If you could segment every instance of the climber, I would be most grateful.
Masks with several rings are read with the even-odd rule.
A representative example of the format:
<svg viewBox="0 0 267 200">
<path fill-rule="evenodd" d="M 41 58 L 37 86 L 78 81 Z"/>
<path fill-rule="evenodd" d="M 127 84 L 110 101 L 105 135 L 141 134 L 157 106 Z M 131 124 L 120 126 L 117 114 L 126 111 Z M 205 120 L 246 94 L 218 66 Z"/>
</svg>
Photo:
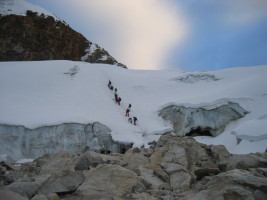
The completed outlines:
<svg viewBox="0 0 267 200">
<path fill-rule="evenodd" d="M 131 123 L 132 123 L 132 118 L 128 118 L 128 122 Z"/>
<path fill-rule="evenodd" d="M 113 87 L 111 81 L 109 80 L 108 86 L 110 90 L 113 90 Z"/>
<path fill-rule="evenodd" d="M 118 97 L 117 100 L 118 105 L 120 105 L 121 99 L 122 98 Z"/>
<path fill-rule="evenodd" d="M 128 108 L 126 110 L 126 115 L 124 115 L 129 117 L 129 114 L 131 110 L 131 104 L 129 104 Z"/>
<path fill-rule="evenodd" d="M 116 89 L 115 87 L 114 97 L 115 95 L 115 101 L 117 104 L 118 100 L 117 87 Z"/>
<path fill-rule="evenodd" d="M 134 116 L 133 118 L 134 124 L 135 125 L 136 125 L 137 119 L 138 118 Z"/>
</svg>

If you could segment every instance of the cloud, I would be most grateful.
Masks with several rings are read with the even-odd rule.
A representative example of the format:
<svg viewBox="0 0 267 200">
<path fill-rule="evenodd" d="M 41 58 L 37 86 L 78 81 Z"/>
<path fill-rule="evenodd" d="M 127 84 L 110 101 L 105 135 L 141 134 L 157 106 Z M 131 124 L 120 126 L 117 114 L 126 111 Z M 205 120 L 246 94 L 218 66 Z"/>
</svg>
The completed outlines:
<svg viewBox="0 0 267 200">
<path fill-rule="evenodd" d="M 78 23 L 82 24 L 83 34 L 90 40 L 99 44 L 110 52 L 110 54 L 130 68 L 139 69 L 159 69 L 164 67 L 165 60 L 169 52 L 184 39 L 186 31 L 186 24 L 177 5 L 171 3 L 171 1 L 153 0 L 81 0 L 65 0 L 61 3 L 70 10 L 71 10 L 70 15 L 74 15 L 76 13 L 74 17 L 79 18 Z"/>
</svg>

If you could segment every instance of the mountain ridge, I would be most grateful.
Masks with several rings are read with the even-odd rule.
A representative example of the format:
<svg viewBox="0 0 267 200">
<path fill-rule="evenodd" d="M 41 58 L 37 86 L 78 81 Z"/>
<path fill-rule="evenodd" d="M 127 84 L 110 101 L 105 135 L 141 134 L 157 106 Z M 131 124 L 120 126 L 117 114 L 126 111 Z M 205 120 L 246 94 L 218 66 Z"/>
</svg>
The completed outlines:
<svg viewBox="0 0 267 200">
<path fill-rule="evenodd" d="M 127 68 L 125 65 L 120 63 L 115 59 L 104 49 L 88 40 L 81 34 L 74 30 L 65 23 L 54 15 L 44 11 L 38 7 L 30 6 L 31 5 L 23 0 L 6 0 L 0 3 L 0 61 L 26 61 L 49 60 L 64 60 L 83 61 L 91 63 L 98 63 L 109 64 Z M 17 9 L 17 4 L 21 4 L 28 7 L 23 8 Z M 34 10 L 29 10 L 26 8 L 29 7 Z"/>
</svg>

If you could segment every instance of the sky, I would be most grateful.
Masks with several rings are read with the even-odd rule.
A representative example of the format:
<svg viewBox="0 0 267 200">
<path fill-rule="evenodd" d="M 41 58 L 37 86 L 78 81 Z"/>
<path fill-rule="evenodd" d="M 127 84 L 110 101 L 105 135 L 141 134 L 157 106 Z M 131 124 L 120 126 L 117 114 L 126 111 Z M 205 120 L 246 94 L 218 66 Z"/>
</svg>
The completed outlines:
<svg viewBox="0 0 267 200">
<path fill-rule="evenodd" d="M 150 70 L 161 69 L 178 68 L 187 71 L 195 71 L 216 70 L 233 67 L 240 67 L 262 65 L 267 65 L 267 0 L 226 0 L 222 1 L 208 0 L 26 0 L 29 2 L 42 7 L 61 18 L 75 30 L 81 33 L 89 40 L 98 44 L 105 49 L 116 59 L 131 69 L 145 69 Z"/>
</svg>

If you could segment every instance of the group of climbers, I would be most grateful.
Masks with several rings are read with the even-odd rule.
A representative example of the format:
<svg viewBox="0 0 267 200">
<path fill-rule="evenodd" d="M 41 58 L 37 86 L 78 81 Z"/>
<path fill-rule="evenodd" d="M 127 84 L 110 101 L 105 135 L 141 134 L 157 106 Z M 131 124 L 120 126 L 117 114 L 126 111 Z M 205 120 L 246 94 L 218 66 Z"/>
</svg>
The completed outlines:
<svg viewBox="0 0 267 200">
<path fill-rule="evenodd" d="M 126 108 L 126 112 L 125 116 L 128 117 L 128 121 L 129 123 L 133 123 L 135 126 L 137 122 L 137 117 L 133 116 L 133 118 L 131 118 L 129 112 L 130 114 L 131 109 L 131 105 L 130 103 L 127 109 Z M 121 97 L 118 96 L 117 88 L 115 88 L 114 93 L 115 101 L 119 106 L 121 103 L 121 99 L 122 101 Z M 109 89 L 113 91 L 113 86 L 110 80 L 109 81 L 108 85 Z"/>
</svg>

